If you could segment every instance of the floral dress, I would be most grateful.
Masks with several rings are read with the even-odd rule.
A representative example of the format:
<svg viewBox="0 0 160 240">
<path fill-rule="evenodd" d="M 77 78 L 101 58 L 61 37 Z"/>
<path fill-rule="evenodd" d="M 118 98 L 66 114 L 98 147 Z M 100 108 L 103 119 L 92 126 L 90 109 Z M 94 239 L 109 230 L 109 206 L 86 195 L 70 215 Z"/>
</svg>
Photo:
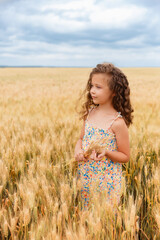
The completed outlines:
<svg viewBox="0 0 160 240">
<path fill-rule="evenodd" d="M 102 160 L 98 161 L 93 160 L 81 161 L 78 162 L 78 167 L 77 174 L 78 172 L 78 177 L 81 181 L 81 198 L 83 202 L 85 208 L 89 206 L 90 194 L 90 189 L 94 182 L 99 184 L 93 186 L 97 186 L 94 191 L 99 192 L 103 191 L 107 191 L 107 200 L 112 204 L 114 196 L 118 204 L 120 200 L 121 188 L 122 164 L 117 162 L 113 162 L 112 160 L 105 156 Z M 121 112 L 117 112 L 117 116 L 113 120 L 110 125 L 108 129 L 102 129 L 94 126 L 88 122 L 88 115 L 85 124 L 85 133 L 83 137 L 82 144 L 82 148 L 85 152 L 92 141 L 106 140 L 99 144 L 104 147 L 110 151 L 117 151 L 117 146 L 116 137 L 114 133 L 109 130 L 115 120 L 119 117 L 122 117 Z M 90 108 L 89 112 L 96 107 L 94 106 Z"/>
</svg>

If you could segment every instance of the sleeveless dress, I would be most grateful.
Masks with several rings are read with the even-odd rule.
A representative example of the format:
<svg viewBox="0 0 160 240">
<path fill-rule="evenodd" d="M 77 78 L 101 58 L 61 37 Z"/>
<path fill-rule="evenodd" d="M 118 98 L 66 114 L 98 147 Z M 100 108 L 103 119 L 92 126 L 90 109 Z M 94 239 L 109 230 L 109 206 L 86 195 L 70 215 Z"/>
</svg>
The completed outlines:
<svg viewBox="0 0 160 240">
<path fill-rule="evenodd" d="M 106 156 L 101 160 L 97 161 L 93 160 L 81 161 L 78 162 L 77 176 L 81 183 L 81 199 L 84 205 L 85 210 L 89 206 L 90 198 L 90 188 L 94 183 L 98 182 L 98 187 L 94 191 L 95 193 L 105 191 L 107 192 L 107 200 L 112 204 L 114 199 L 118 204 L 120 200 L 121 188 L 122 167 L 122 163 L 114 162 Z M 99 144 L 104 147 L 110 151 L 117 151 L 117 146 L 116 137 L 114 133 L 109 130 L 115 120 L 119 117 L 122 117 L 121 112 L 117 112 L 117 116 L 113 120 L 110 125 L 108 129 L 104 129 L 94 126 L 88 122 L 88 114 L 87 118 L 85 122 L 85 133 L 82 140 L 82 150 L 86 151 L 86 150 L 90 143 L 96 140 L 106 140 Z M 94 106 L 89 109 L 89 113 L 92 109 L 97 106 Z"/>
</svg>

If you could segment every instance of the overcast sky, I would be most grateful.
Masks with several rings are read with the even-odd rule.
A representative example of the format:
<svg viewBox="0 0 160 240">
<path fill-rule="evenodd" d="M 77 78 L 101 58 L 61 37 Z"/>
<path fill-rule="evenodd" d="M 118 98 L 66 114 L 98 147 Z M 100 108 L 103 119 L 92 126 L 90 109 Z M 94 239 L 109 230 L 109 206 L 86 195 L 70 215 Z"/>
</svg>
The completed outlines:
<svg viewBox="0 0 160 240">
<path fill-rule="evenodd" d="M 0 0 L 0 65 L 15 66 L 35 66 L 39 65 L 46 66 L 76 66 L 93 67 L 98 63 L 105 62 L 111 62 L 119 67 L 155 67 L 160 66 L 160 0 L 103 0 L 51 0 Z"/>
</svg>

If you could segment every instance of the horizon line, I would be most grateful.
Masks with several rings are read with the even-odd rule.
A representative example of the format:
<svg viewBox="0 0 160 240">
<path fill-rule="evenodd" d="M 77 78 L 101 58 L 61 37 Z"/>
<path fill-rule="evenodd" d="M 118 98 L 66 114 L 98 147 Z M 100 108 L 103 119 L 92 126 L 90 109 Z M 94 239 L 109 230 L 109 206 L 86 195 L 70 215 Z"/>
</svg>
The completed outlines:
<svg viewBox="0 0 160 240">
<path fill-rule="evenodd" d="M 0 65 L 0 68 L 92 68 L 96 66 L 48 66 L 36 65 L 38 66 L 34 65 L 30 66 L 31 65 L 24 65 L 26 66 L 21 65 L 17 66 L 7 65 Z M 119 66 L 121 69 L 121 67 L 124 68 L 159 68 L 160 66 Z"/>
</svg>

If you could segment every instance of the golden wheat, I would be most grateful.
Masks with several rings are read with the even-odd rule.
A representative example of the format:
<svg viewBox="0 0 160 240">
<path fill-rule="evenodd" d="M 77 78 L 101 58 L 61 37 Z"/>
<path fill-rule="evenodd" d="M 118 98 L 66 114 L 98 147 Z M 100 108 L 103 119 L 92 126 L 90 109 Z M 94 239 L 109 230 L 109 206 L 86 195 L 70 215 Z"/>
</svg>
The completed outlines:
<svg viewBox="0 0 160 240">
<path fill-rule="evenodd" d="M 0 127 L 1 131 L 0 140 L 0 238 L 17 239 L 73 239 L 77 240 L 92 239 L 114 239 L 160 239 L 160 171 L 160 133 L 159 129 L 160 121 L 160 87 L 159 82 L 160 68 L 122 68 L 128 78 L 131 90 L 131 99 L 135 110 L 134 115 L 134 124 L 129 128 L 131 157 L 127 164 L 122 164 L 123 174 L 122 179 L 121 200 L 119 204 L 107 202 L 108 197 L 106 193 L 96 193 L 94 186 L 91 195 L 90 207 L 84 211 L 81 200 L 81 180 L 76 178 L 78 163 L 74 158 L 74 148 L 79 136 L 82 125 L 75 111 L 78 96 L 85 86 L 91 69 L 87 68 L 1 68 L 0 73 Z M 100 154 L 105 145 L 103 141 L 92 142 L 84 152 L 84 156 L 91 161 L 90 156 L 94 148 Z"/>
</svg>

